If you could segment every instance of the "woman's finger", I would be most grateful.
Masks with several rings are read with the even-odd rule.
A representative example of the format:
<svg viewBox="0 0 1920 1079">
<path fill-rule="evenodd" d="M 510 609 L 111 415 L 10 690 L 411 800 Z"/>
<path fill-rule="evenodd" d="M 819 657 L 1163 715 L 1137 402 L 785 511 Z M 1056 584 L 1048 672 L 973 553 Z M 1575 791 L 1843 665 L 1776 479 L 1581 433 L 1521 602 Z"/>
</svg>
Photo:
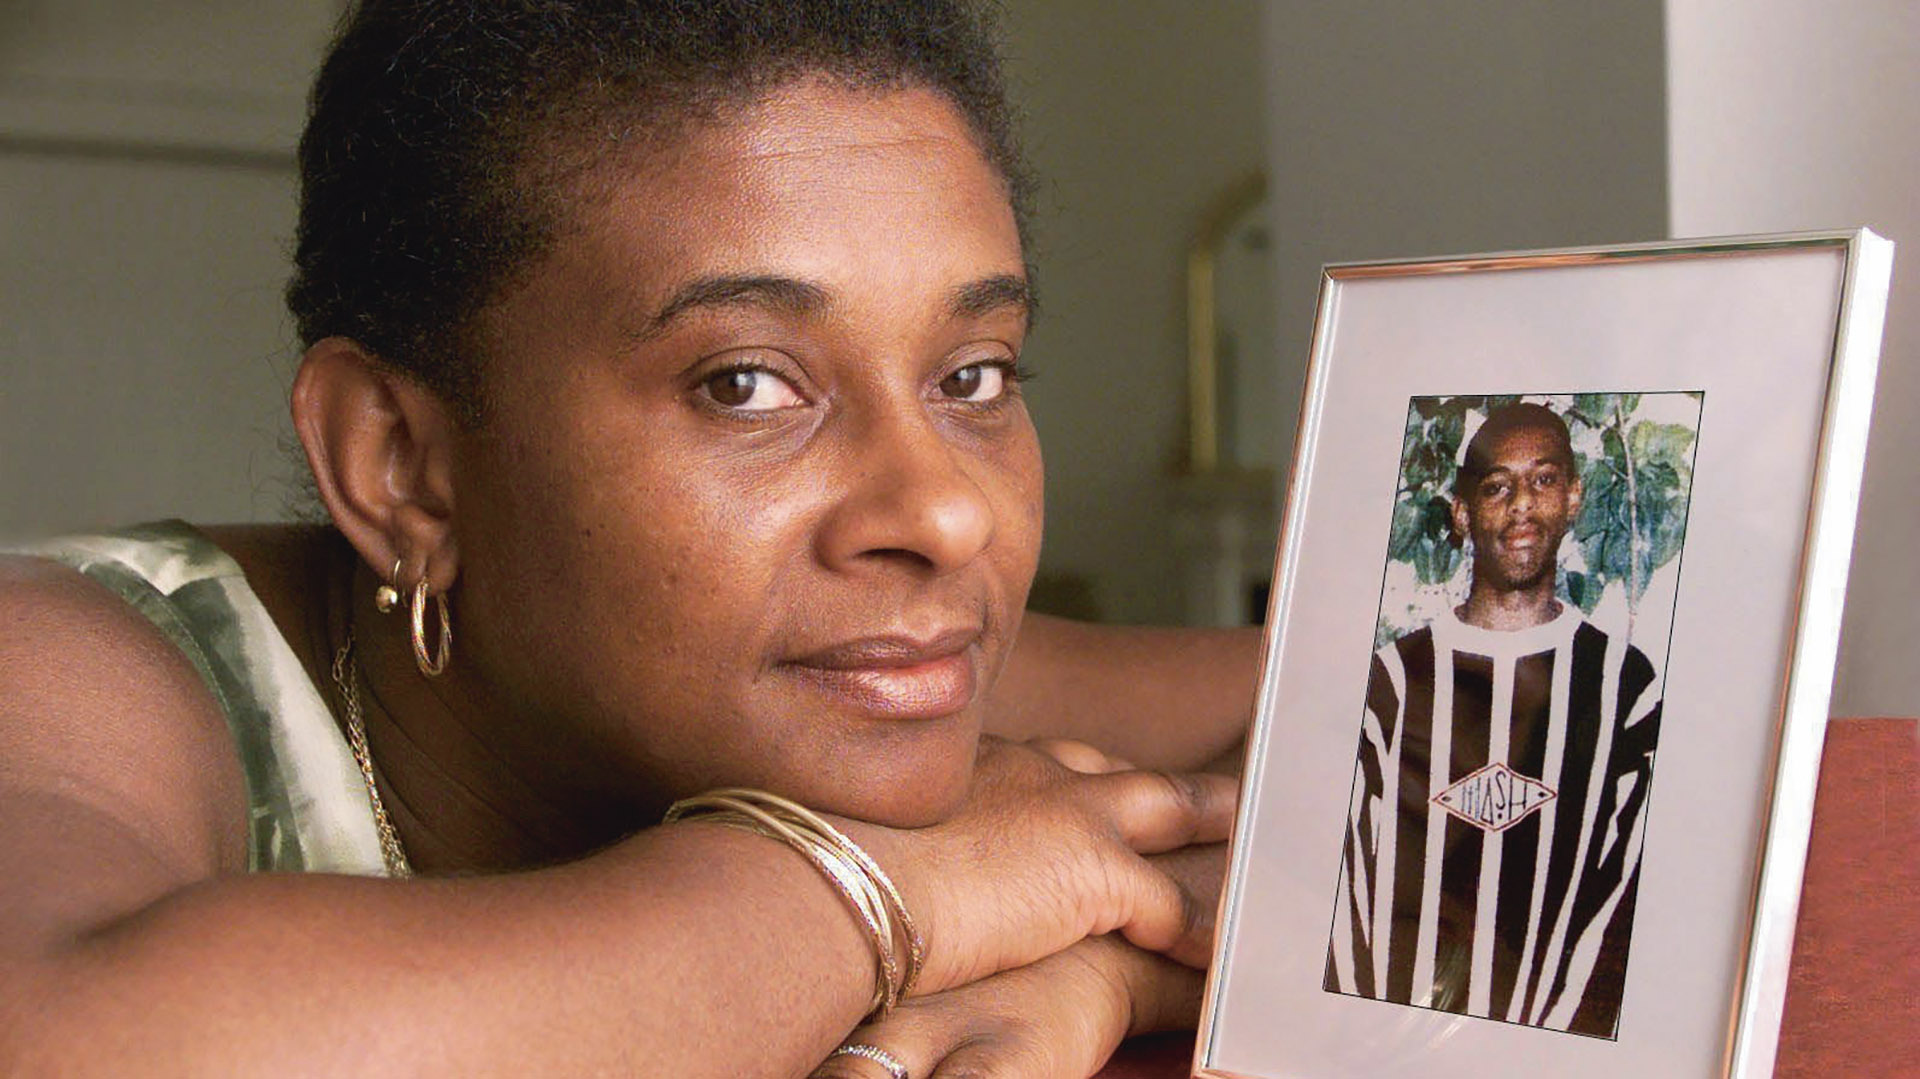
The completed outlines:
<svg viewBox="0 0 1920 1079">
<path fill-rule="evenodd" d="M 1117 932 L 1133 945 L 1162 955 L 1193 968 L 1204 969 L 1211 960 L 1213 929 L 1212 911 L 1171 877 L 1151 867 L 1141 858 L 1133 860 L 1137 870 L 1130 884 L 1130 893 L 1135 899 L 1132 908 L 1118 924 L 1098 927 L 1098 932 Z"/>
<path fill-rule="evenodd" d="M 1238 795 L 1238 779 L 1211 773 L 1179 773 L 1152 771 L 1113 772 L 1087 781 L 1094 785 L 1122 839 L 1134 850 L 1143 854 L 1159 853 L 1195 844 L 1223 842 L 1230 833 Z"/>
<path fill-rule="evenodd" d="M 963 990 L 907 1002 L 882 1019 L 860 1026 L 849 1034 L 838 1050 L 813 1071 L 811 1079 L 897 1079 L 896 1068 L 913 1079 L 924 1079 L 965 1035 L 961 1021 L 967 1017 L 965 1009 L 955 1007 Z"/>
<path fill-rule="evenodd" d="M 1036 1051 L 1034 1046 L 1009 1039 L 989 1038 L 975 1040 L 961 1046 L 942 1060 L 927 1079 L 978 1079 L 983 1076 L 998 1079 L 1084 1079 L 1086 1072 L 1063 1075 L 1055 1069 L 1045 1054 Z"/>
<path fill-rule="evenodd" d="M 1149 956 L 1142 959 L 1135 973 L 1131 996 L 1134 1008 L 1133 1023 L 1128 1036 L 1173 1030 L 1192 1030 L 1199 1021 L 1205 976 L 1202 971 L 1174 963 L 1160 956 Z"/>
<path fill-rule="evenodd" d="M 1085 774 L 1105 774 L 1117 771 L 1132 770 L 1133 765 L 1123 759 L 1111 756 L 1089 744 L 1078 740 L 1059 738 L 1043 738 L 1027 741 L 1027 746 L 1050 757 L 1072 771 Z"/>
<path fill-rule="evenodd" d="M 1193 1010 L 1183 999 L 1155 1000 L 1160 993 L 1198 1000 L 1200 975 L 1109 938 L 1094 938 L 1032 964 L 899 1006 L 889 1017 L 853 1031 L 843 1049 L 872 1046 L 829 1059 L 814 1074 L 815 1079 L 895 1079 L 903 1072 L 912 1079 L 1083 1079 L 1100 1068 L 1124 1037 L 1171 1018 L 1177 1021 Z"/>
<path fill-rule="evenodd" d="M 910 1079 L 925 1072 L 915 1072 L 899 1056 L 875 1043 L 850 1038 L 810 1074 L 810 1079 Z"/>
</svg>

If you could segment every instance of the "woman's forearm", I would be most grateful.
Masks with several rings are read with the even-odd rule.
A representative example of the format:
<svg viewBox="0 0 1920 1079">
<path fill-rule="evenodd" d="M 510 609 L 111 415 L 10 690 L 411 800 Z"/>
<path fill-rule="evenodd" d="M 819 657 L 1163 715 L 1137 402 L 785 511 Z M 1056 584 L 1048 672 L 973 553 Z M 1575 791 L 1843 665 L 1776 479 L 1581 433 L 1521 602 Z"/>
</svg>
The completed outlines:
<svg viewBox="0 0 1920 1079">
<path fill-rule="evenodd" d="M 1071 738 L 1086 742 L 1141 767 L 1183 770 L 1201 768 L 1231 755 L 1244 736 L 1251 715 L 1259 661 L 1259 627 L 1217 629 L 1104 626 L 1030 614 L 992 696 L 991 730 L 1008 738 Z"/>
<path fill-rule="evenodd" d="M 873 954 L 851 912 L 825 879 L 800 856 L 766 839 L 709 825 L 652 830 L 580 863 L 525 874 L 403 883 L 345 877 L 260 875 L 209 880 L 24 961 L 8 961 L 12 1020 L 0 1029 L 0 1069 L 10 1074 L 116 1075 L 269 1074 L 297 1058 L 301 1074 L 656 1074 L 682 1076 L 804 1075 L 864 1013 L 873 990 Z"/>
<path fill-rule="evenodd" d="M 218 875 L 149 893 L 161 898 L 112 905 L 109 844 L 97 840 L 71 882 L 94 877 L 94 910 L 121 911 L 71 921 L 63 932 L 30 929 L 77 891 L 44 872 L 12 891 L 43 914 L 9 913 L 0 942 L 0 1024 L 0 1071 L 75 1075 L 255 1073 L 296 1054 L 310 1073 L 804 1075 L 865 1012 L 875 987 L 874 952 L 842 896 L 807 860 L 776 841 L 695 821 L 651 830 L 572 865 L 494 877 L 389 881 L 317 875 Z M 1112 932 L 1196 966 L 1205 961 L 1208 926 L 1196 893 L 1141 855 L 1225 838 L 1233 787 L 1218 777 L 1072 772 L 1038 751 L 990 740 L 982 745 L 968 801 L 951 820 L 914 830 L 838 822 L 893 877 L 927 944 L 919 991 L 930 995 L 1042 959 L 1091 936 Z"/>
</svg>

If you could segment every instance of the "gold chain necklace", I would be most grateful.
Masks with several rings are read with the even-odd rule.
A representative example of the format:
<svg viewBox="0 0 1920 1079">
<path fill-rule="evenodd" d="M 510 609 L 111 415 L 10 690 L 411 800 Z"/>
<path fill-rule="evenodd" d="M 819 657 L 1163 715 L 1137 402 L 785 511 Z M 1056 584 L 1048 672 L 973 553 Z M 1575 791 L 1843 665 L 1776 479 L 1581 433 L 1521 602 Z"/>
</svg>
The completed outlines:
<svg viewBox="0 0 1920 1079">
<path fill-rule="evenodd" d="M 331 672 L 345 712 L 350 746 L 366 785 L 385 866 L 390 877 L 409 878 L 413 873 L 397 833 L 383 804 L 377 785 L 366 734 L 358 687 L 360 676 L 352 655 L 353 637 L 350 629 L 345 641 L 335 656 Z"/>
</svg>

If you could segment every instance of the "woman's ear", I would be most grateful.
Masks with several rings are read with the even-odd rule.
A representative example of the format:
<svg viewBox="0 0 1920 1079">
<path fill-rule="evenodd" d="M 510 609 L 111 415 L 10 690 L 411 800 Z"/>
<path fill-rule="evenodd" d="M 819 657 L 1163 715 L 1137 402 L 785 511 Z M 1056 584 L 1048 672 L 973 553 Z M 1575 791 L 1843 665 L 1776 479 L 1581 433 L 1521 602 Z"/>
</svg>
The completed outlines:
<svg viewBox="0 0 1920 1079">
<path fill-rule="evenodd" d="M 304 355 L 290 395 L 292 418 L 322 499 L 334 524 L 383 580 L 400 563 L 393 583 L 403 591 L 424 577 L 433 593 L 447 592 L 458 574 L 458 555 L 453 526 L 452 464 L 456 427 L 449 408 L 438 395 L 383 364 L 357 342 L 333 336 L 315 343 Z"/>
</svg>

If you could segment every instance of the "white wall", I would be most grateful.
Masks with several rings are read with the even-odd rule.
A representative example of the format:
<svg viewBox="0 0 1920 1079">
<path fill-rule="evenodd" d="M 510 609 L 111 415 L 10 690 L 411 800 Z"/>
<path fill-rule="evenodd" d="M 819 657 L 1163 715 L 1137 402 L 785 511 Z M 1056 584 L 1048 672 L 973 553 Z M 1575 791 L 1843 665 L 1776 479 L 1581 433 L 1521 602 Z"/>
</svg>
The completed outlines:
<svg viewBox="0 0 1920 1079">
<path fill-rule="evenodd" d="M 1843 636 L 1834 713 L 1853 715 L 1920 715 L 1920 709 L 1920 445 L 1920 182 L 1920 6 L 1909 0 L 1671 0 L 1667 3 L 1673 232 L 1680 236 L 1868 225 L 1901 244 L 1896 265 Z"/>
</svg>

